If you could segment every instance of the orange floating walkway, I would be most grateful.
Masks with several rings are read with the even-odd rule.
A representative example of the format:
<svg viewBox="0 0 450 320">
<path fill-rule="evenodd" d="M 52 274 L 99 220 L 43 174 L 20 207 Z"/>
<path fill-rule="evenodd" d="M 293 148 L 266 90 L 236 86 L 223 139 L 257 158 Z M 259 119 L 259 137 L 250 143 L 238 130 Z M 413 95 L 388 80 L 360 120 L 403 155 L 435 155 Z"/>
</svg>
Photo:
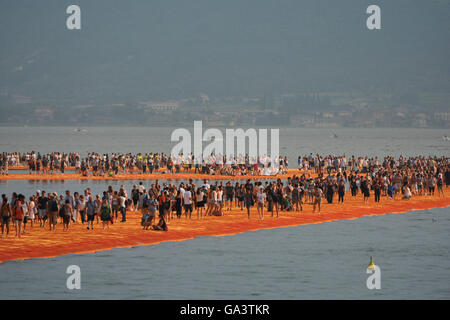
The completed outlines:
<svg viewBox="0 0 450 320">
<path fill-rule="evenodd" d="M 28 171 L 29 170 L 29 166 L 23 165 L 15 165 L 17 166 L 12 166 L 8 167 L 8 170 L 24 170 Z M 65 169 L 67 171 L 75 171 L 76 169 L 76 167 L 74 166 L 66 166 Z M 140 170 L 135 167 L 136 168 L 132 169 L 133 172 L 137 172 Z M 160 168 L 160 169 L 156 171 L 162 171 L 165 169 Z M 93 169 L 89 169 L 90 173 L 92 170 Z M 59 171 L 59 168 L 58 170 L 55 171 Z"/>
<path fill-rule="evenodd" d="M 70 173 L 66 174 L 20 174 L 10 173 L 7 175 L 1 175 L 0 180 L 153 180 L 157 179 L 162 180 L 164 179 L 169 180 L 208 179 L 206 180 L 230 180 L 263 179 L 286 179 L 295 174 L 299 175 L 299 169 L 288 169 L 287 173 L 274 176 L 244 175 L 239 176 L 219 175 L 200 174 L 190 173 L 164 173 L 163 171 L 151 174 L 120 174 L 112 176 L 105 175 L 103 176 L 84 176 L 80 174 Z"/>
<path fill-rule="evenodd" d="M 231 212 L 224 210 L 225 215 L 221 217 L 208 217 L 202 220 L 197 219 L 195 210 L 191 221 L 184 217 L 180 220 L 174 219 L 168 223 L 169 232 L 145 230 L 140 226 L 141 215 L 134 212 L 127 212 L 127 223 L 116 223 L 110 226 L 110 230 L 102 230 L 101 224 L 94 223 L 94 230 L 87 230 L 85 225 L 79 223 L 71 225 L 68 232 L 62 231 L 62 225 L 58 223 L 56 231 L 49 231 L 36 225 L 32 228 L 27 223 L 27 233 L 20 238 L 14 238 L 15 232 L 12 226 L 9 238 L 0 238 L 0 262 L 11 260 L 22 260 L 30 258 L 46 258 L 73 253 L 88 253 L 115 248 L 128 248 L 140 245 L 150 245 L 165 241 L 181 241 L 201 236 L 218 236 L 231 235 L 248 231 L 312 224 L 345 219 L 356 219 L 364 216 L 379 215 L 389 213 L 401 213 L 409 211 L 445 207 L 450 206 L 450 196 L 449 189 L 446 189 L 447 195 L 444 199 L 436 196 L 417 196 L 410 200 L 389 200 L 382 196 L 381 203 L 375 204 L 372 197 L 369 204 L 364 206 L 362 196 L 352 197 L 347 193 L 344 204 L 329 204 L 323 203 L 321 214 L 312 214 L 312 205 L 304 205 L 303 212 L 280 212 L 279 218 L 273 218 L 266 211 L 264 220 L 259 220 L 255 206 L 251 211 L 251 219 L 248 220 L 246 211 L 234 208 Z"/>
</svg>

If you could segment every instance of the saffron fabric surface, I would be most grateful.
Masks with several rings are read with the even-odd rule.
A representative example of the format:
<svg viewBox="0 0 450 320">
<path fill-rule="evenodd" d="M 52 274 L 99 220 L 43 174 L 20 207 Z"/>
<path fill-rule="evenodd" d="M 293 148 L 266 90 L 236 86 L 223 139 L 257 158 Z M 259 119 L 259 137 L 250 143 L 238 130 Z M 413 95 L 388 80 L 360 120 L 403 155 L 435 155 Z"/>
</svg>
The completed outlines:
<svg viewBox="0 0 450 320">
<path fill-rule="evenodd" d="M 234 208 L 230 211 L 224 210 L 224 216 L 213 216 L 198 220 L 195 209 L 191 220 L 187 220 L 184 216 L 179 220 L 175 218 L 168 223 L 169 232 L 147 230 L 143 230 L 140 224 L 142 215 L 137 212 L 127 212 L 127 222 L 123 223 L 118 222 L 111 225 L 109 230 L 102 230 L 102 224 L 94 222 L 94 230 L 88 230 L 81 222 L 71 225 L 69 231 L 63 231 L 62 224 L 58 224 L 55 231 L 49 231 L 47 227 L 41 229 L 37 223 L 32 229 L 27 223 L 27 233 L 20 238 L 16 238 L 13 225 L 8 238 L 0 238 L 0 262 L 11 260 L 22 260 L 30 258 L 45 258 L 74 253 L 87 253 L 116 248 L 127 248 L 142 245 L 152 245 L 165 241 L 182 241 L 201 236 L 222 236 L 257 230 L 312 224 L 345 219 L 355 219 L 365 216 L 380 215 L 390 213 L 403 213 L 413 210 L 421 210 L 446 207 L 450 205 L 449 188 L 445 197 L 431 196 L 415 196 L 410 200 L 403 200 L 399 199 L 392 200 L 382 197 L 380 203 L 375 203 L 372 196 L 368 204 L 364 204 L 362 196 L 353 197 L 347 192 L 344 204 L 328 204 L 323 202 L 320 214 L 312 213 L 312 205 L 304 204 L 303 211 L 299 212 L 292 211 L 279 213 L 279 218 L 272 218 L 270 212 L 265 212 L 265 220 L 259 220 L 255 205 L 251 210 L 251 218 L 247 219 L 247 211 Z"/>
<path fill-rule="evenodd" d="M 40 174 L 18 173 L 12 173 L 16 170 L 25 170 L 25 167 L 14 167 L 13 169 L 9 168 L 9 174 L 0 176 L 0 180 L 51 180 L 68 180 L 70 179 L 83 180 L 154 180 L 158 179 L 173 180 L 204 179 L 211 180 L 235 180 L 258 179 L 286 179 L 295 174 L 299 175 L 304 172 L 297 169 L 288 169 L 286 174 L 282 174 L 270 176 L 264 175 L 235 175 L 237 176 L 223 175 L 197 174 L 192 172 L 170 173 L 165 173 L 166 170 L 160 169 L 157 173 L 153 173 L 141 174 L 143 173 L 124 174 L 120 173 L 116 175 L 110 176 L 106 174 L 101 176 L 86 176 L 76 173 L 70 173 Z M 72 167 L 67 167 L 66 170 L 76 170 Z"/>
</svg>

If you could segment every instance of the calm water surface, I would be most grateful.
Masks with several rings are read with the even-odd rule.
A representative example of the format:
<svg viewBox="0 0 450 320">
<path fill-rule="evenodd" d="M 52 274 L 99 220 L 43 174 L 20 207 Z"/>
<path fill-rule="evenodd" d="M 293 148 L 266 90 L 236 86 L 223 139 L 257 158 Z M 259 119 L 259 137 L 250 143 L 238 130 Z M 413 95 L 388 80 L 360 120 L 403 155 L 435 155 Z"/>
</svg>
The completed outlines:
<svg viewBox="0 0 450 320">
<path fill-rule="evenodd" d="M 33 259 L 22 261 L 11 261 L 0 265 L 0 299 L 236 299 L 450 299 L 450 264 L 449 251 L 450 213 L 448 208 L 438 209 L 331 222 L 313 225 L 264 230 L 223 237 L 201 237 L 181 242 L 167 242 L 156 245 L 104 251 L 93 254 L 71 254 L 49 259 Z M 368 290 L 366 286 L 366 270 L 371 254 L 381 270 L 381 290 Z M 66 287 L 66 267 L 73 264 L 81 266 L 81 290 L 69 291 Z"/>
</svg>

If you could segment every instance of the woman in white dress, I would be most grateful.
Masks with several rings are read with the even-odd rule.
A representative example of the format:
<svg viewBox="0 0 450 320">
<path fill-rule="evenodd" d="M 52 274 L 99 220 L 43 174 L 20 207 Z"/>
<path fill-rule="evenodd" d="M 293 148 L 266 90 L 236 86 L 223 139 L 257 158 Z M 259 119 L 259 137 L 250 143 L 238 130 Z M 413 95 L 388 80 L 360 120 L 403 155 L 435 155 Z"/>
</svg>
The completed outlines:
<svg viewBox="0 0 450 320">
<path fill-rule="evenodd" d="M 30 221 L 31 227 L 32 229 L 34 221 L 36 217 L 37 210 L 35 202 L 36 200 L 36 196 L 32 196 L 29 198 L 28 209 L 28 220 Z"/>
</svg>

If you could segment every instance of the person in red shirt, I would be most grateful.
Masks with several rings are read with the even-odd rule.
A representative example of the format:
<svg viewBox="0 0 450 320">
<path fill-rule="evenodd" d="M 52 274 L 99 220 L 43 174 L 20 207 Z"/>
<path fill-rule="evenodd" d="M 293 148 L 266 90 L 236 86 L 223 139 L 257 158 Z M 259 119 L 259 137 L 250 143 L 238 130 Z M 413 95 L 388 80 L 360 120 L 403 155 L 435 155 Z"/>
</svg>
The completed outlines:
<svg viewBox="0 0 450 320">
<path fill-rule="evenodd" d="M 24 199 L 24 195 L 19 195 L 14 207 L 14 219 L 16 230 L 16 237 L 21 237 L 22 229 L 22 225 L 24 217 L 23 207 L 22 207 Z"/>
</svg>

